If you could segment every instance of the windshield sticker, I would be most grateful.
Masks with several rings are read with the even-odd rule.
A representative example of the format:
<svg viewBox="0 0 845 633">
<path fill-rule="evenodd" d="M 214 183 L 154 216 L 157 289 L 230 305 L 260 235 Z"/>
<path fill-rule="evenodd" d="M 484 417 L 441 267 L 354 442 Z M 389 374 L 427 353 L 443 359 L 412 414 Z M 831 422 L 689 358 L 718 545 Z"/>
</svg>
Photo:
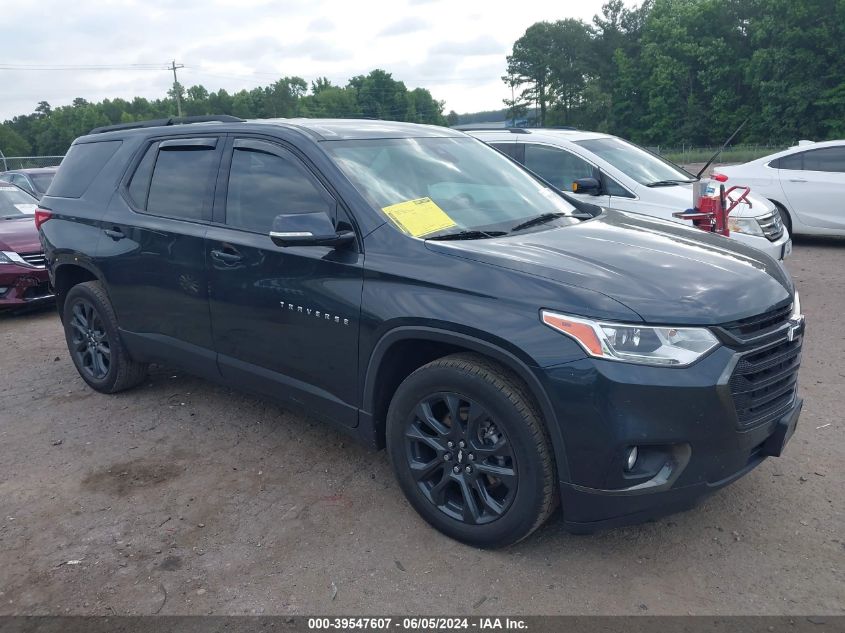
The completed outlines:
<svg viewBox="0 0 845 633">
<path fill-rule="evenodd" d="M 22 203 L 13 205 L 22 213 L 27 214 L 34 214 L 37 206 L 36 204 Z"/>
<path fill-rule="evenodd" d="M 428 197 L 411 200 L 388 206 L 382 209 L 387 216 L 402 230 L 413 237 L 420 237 L 448 228 L 456 226 L 455 221 L 450 217 L 435 203 Z"/>
</svg>

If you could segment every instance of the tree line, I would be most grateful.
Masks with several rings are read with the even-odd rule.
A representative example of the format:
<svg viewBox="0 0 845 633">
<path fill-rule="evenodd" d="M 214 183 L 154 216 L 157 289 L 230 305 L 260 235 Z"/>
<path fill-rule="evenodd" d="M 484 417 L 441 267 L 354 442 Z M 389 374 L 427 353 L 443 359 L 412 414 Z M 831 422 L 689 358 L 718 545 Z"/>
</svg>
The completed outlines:
<svg viewBox="0 0 845 633">
<path fill-rule="evenodd" d="M 78 97 L 71 105 L 53 108 L 42 100 L 32 114 L 18 116 L 0 125 L 0 148 L 6 155 L 63 154 L 73 139 L 97 126 L 175 116 L 177 94 L 185 115 L 230 114 L 244 118 L 297 117 L 366 117 L 444 125 L 501 117 L 527 119 L 530 125 L 561 125 L 613 133 L 649 145 L 717 145 L 747 118 L 748 122 L 735 142 L 785 145 L 802 138 L 820 140 L 845 136 L 845 0 L 645 0 L 641 5 L 626 6 L 623 0 L 609 0 L 589 24 L 575 18 L 534 24 L 514 43 L 503 79 L 512 98 L 505 99 L 506 111 L 460 115 L 443 112 L 444 105 L 423 88 L 410 89 L 382 69 L 351 78 L 343 87 L 321 78 L 309 84 L 300 77 L 284 77 L 269 85 L 231 94 L 222 89 L 212 93 L 200 84 L 187 88 L 175 83 L 165 99 L 108 99 L 94 104 Z"/>
<path fill-rule="evenodd" d="M 0 151 L 9 156 L 40 155 L 63 155 L 73 140 L 99 126 L 170 117 L 177 114 L 176 96 L 178 95 L 184 116 L 226 114 L 247 118 L 310 117 L 373 118 L 443 125 L 448 122 L 443 114 L 443 102 L 435 100 L 428 90 L 420 88 L 408 89 L 402 81 L 395 80 L 390 73 L 377 69 L 366 75 L 352 77 L 345 86 L 334 85 L 327 78 L 319 78 L 310 85 L 301 77 L 284 77 L 267 86 L 230 93 L 223 89 L 213 92 L 200 85 L 188 87 L 175 83 L 165 98 L 150 100 L 140 97 L 128 100 L 118 98 L 92 103 L 80 98 L 74 99 L 71 105 L 53 108 L 45 100 L 39 103 L 32 114 L 17 116 L 0 125 Z"/>
<path fill-rule="evenodd" d="M 569 126 L 609 132 L 650 145 L 719 144 L 747 118 L 748 122 L 736 142 L 779 144 L 805 138 L 820 140 L 845 136 L 845 0 L 647 0 L 638 6 L 627 7 L 621 0 L 609 0 L 590 24 L 574 19 L 535 23 L 516 41 L 507 60 L 507 75 L 502 79 L 514 92 L 505 102 L 508 118 L 525 117 L 527 108 L 536 107 L 536 124 Z"/>
</svg>

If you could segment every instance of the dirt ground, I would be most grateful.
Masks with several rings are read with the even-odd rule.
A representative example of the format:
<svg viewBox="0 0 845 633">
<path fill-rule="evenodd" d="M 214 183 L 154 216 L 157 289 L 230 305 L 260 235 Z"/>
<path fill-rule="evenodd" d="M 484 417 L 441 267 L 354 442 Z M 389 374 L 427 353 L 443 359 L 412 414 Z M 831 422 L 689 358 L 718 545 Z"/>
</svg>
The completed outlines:
<svg viewBox="0 0 845 633">
<path fill-rule="evenodd" d="M 444 538 L 416 516 L 395 485 L 384 454 L 370 452 L 332 430 L 254 398 L 163 368 L 155 368 L 145 386 L 116 396 L 98 395 L 81 382 L 68 357 L 58 319 L 51 310 L 0 319 L 0 614 L 496 614 L 845 614 L 845 440 L 842 410 L 845 377 L 845 241 L 800 240 L 788 265 L 798 283 L 808 323 L 800 389 L 806 403 L 799 427 L 783 458 L 771 459 L 694 510 L 645 525 L 583 537 L 564 533 L 557 516 L 530 539 L 505 551 L 479 551 Z"/>
</svg>

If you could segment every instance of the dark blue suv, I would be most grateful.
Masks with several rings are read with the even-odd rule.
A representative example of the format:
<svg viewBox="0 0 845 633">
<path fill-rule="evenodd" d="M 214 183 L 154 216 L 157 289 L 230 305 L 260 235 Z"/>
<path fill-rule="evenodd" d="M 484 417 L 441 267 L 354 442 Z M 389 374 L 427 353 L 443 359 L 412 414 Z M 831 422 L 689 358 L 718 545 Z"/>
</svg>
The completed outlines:
<svg viewBox="0 0 845 633">
<path fill-rule="evenodd" d="M 75 142 L 36 214 L 72 360 L 84 380 L 96 390 L 111 394 L 142 382 L 148 362 L 162 362 L 299 407 L 376 447 L 386 447 L 401 488 L 415 509 L 439 531 L 481 547 L 503 546 L 522 539 L 542 524 L 560 502 L 567 527 L 578 532 L 638 521 L 681 508 L 750 471 L 767 456 L 779 455 L 795 428 L 802 403 L 796 392 L 803 328 L 797 292 L 783 267 L 765 254 L 728 239 L 653 218 L 585 206 L 478 140 L 448 129 L 380 121 L 326 120 L 240 121 L 229 116 L 203 120 L 165 120 L 95 130 Z"/>
</svg>

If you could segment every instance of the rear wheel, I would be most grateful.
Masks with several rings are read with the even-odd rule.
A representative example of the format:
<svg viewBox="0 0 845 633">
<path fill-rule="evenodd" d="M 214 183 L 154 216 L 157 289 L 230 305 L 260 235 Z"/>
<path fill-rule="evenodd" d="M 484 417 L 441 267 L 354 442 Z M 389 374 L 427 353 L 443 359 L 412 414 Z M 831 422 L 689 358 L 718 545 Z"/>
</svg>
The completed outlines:
<svg viewBox="0 0 845 633">
<path fill-rule="evenodd" d="M 147 365 L 136 362 L 130 358 L 119 337 L 116 317 L 103 287 L 98 281 L 89 281 L 75 286 L 68 292 L 64 304 L 63 320 L 67 344 L 72 359 L 81 377 L 95 390 L 105 393 L 115 393 L 132 387 L 143 381 L 147 372 Z"/>
<path fill-rule="evenodd" d="M 548 437 L 536 407 L 520 381 L 507 370 L 480 356 L 460 354 L 433 361 L 411 374 L 398 388 L 389 408 L 387 426 L 387 448 L 397 479 L 408 500 L 427 522 L 450 537 L 480 547 L 501 547 L 517 542 L 530 534 L 544 522 L 556 505 L 554 466 Z"/>
</svg>

